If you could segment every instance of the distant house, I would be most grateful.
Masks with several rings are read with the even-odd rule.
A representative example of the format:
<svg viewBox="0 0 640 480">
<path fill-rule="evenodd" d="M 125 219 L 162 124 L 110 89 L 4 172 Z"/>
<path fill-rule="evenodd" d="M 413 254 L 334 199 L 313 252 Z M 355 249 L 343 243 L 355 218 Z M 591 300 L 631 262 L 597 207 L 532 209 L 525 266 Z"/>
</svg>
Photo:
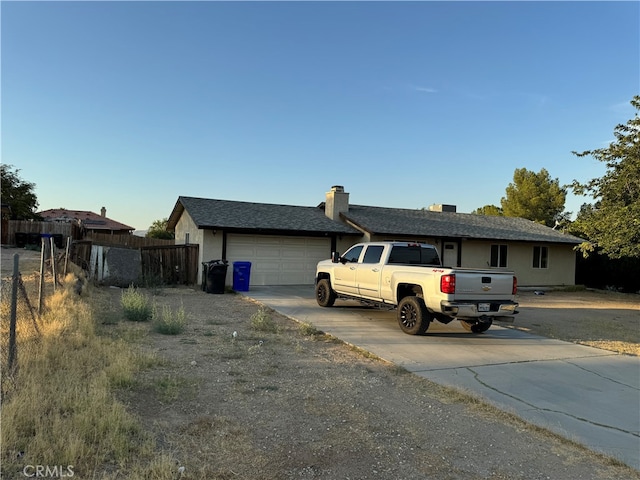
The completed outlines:
<svg viewBox="0 0 640 480">
<path fill-rule="evenodd" d="M 458 213 L 453 205 L 432 206 L 429 210 L 390 208 L 349 204 L 349 195 L 342 186 L 334 186 L 325 196 L 325 201 L 314 207 L 266 204 L 179 196 L 168 222 L 168 228 L 175 231 L 176 243 L 197 243 L 201 262 L 217 259 L 252 262 L 250 285 L 313 284 L 316 262 L 330 257 L 332 251 L 343 252 L 353 244 L 363 241 L 400 240 L 426 242 L 436 245 L 446 266 L 505 269 L 514 270 L 521 286 L 574 285 L 576 254 L 572 248 L 583 240 L 528 220 L 517 218 Z M 230 267 L 226 284 L 232 284 L 232 271 Z"/>
<path fill-rule="evenodd" d="M 108 234 L 132 234 L 134 227 L 126 225 L 106 217 L 106 208 L 102 206 L 100 215 L 90 211 L 59 209 L 51 209 L 39 212 L 38 213 L 45 221 L 56 222 L 74 223 L 80 228 L 84 235 L 90 232 Z"/>
</svg>

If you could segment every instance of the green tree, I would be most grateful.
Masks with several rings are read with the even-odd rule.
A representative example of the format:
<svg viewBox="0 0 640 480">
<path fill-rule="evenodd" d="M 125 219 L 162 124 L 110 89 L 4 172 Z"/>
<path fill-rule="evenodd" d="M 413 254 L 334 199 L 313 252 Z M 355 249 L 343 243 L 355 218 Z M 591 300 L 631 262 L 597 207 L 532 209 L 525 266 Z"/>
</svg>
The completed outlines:
<svg viewBox="0 0 640 480">
<path fill-rule="evenodd" d="M 590 156 L 606 164 L 607 171 L 603 177 L 593 179 L 585 183 L 574 180 L 571 187 L 577 195 L 590 195 L 596 201 L 594 205 L 583 206 L 575 222 L 574 230 L 581 233 L 592 242 L 592 246 L 582 245 L 583 252 L 596 248 L 613 259 L 626 257 L 640 258 L 640 119 L 637 114 L 640 109 L 640 96 L 635 96 L 630 103 L 636 110 L 635 116 L 624 125 L 620 124 L 614 128 L 615 141 L 605 148 L 590 150 L 579 153 L 574 151 L 573 154 L 579 157 Z"/>
<path fill-rule="evenodd" d="M 175 237 L 174 233 L 167 230 L 168 217 L 163 219 L 154 221 L 148 230 L 146 236 L 147 238 L 166 239 L 174 239 Z"/>
<path fill-rule="evenodd" d="M 11 209 L 11 218 L 16 220 L 29 219 L 39 219 L 40 217 L 35 213 L 38 206 L 37 196 L 34 192 L 35 184 L 30 182 L 24 181 L 19 175 L 20 170 L 11 165 L 3 164 L 0 165 L 1 189 L 1 199 L 3 204 L 8 204 Z"/>
<path fill-rule="evenodd" d="M 479 208 L 472 212 L 474 214 L 484 215 L 497 216 L 502 216 L 504 215 L 502 210 L 500 207 L 493 205 L 486 205 L 480 208 Z"/>
<path fill-rule="evenodd" d="M 506 196 L 500 200 L 504 216 L 525 218 L 550 227 L 554 227 L 564 208 L 566 196 L 566 189 L 560 186 L 558 179 L 551 179 L 547 170 L 543 168 L 537 173 L 524 168 L 514 170 L 513 182 L 506 187 Z"/>
</svg>

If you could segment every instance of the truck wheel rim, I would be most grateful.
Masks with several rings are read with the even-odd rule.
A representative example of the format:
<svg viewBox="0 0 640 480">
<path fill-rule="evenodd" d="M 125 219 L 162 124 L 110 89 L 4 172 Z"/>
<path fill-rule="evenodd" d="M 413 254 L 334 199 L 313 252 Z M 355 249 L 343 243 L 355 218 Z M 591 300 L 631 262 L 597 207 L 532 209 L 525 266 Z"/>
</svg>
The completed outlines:
<svg viewBox="0 0 640 480">
<path fill-rule="evenodd" d="M 410 305 L 404 305 L 401 311 L 401 319 L 404 326 L 409 328 L 413 327 L 416 323 L 416 310 Z"/>
<path fill-rule="evenodd" d="M 318 289 L 318 293 L 317 294 L 318 300 L 322 302 L 326 300 L 327 296 L 327 294 L 326 289 L 322 286 L 321 285 Z"/>
</svg>

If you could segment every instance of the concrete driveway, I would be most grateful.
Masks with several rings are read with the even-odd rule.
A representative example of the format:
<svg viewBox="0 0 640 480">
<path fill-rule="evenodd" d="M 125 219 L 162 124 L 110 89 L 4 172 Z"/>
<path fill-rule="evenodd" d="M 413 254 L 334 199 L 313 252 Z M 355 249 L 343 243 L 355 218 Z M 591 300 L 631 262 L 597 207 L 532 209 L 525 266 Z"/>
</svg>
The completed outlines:
<svg viewBox="0 0 640 480">
<path fill-rule="evenodd" d="M 482 397 L 503 409 L 511 412 L 530 422 L 585 445 L 592 450 L 608 454 L 640 471 L 640 358 L 541 337 L 494 325 L 486 334 L 476 335 L 467 332 L 455 321 L 448 325 L 433 322 L 426 336 L 412 336 L 402 333 L 397 324 L 395 312 L 365 307 L 356 302 L 337 301 L 333 308 L 322 308 L 316 305 L 313 286 L 280 286 L 276 287 L 252 287 L 245 295 L 291 318 L 311 324 L 321 330 L 439 384 L 451 386 Z"/>
</svg>

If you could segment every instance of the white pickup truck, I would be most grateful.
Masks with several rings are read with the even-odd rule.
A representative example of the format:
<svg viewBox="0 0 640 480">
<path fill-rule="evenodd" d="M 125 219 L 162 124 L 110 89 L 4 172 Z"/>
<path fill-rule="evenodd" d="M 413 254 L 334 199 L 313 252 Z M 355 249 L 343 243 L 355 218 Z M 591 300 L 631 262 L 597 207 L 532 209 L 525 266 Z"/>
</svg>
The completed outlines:
<svg viewBox="0 0 640 480">
<path fill-rule="evenodd" d="M 468 331 L 479 333 L 486 331 L 496 318 L 512 322 L 518 304 L 514 301 L 517 290 L 517 281 L 513 272 L 490 269 L 447 268 L 442 266 L 437 250 L 433 245 L 403 242 L 372 242 L 353 245 L 344 255 L 334 253 L 331 260 L 325 260 L 318 263 L 316 273 L 316 301 L 322 307 L 332 307 L 336 299 L 354 299 L 380 306 L 397 307 L 397 317 L 400 328 L 407 334 L 424 334 L 434 319 L 446 324 L 457 318 Z"/>
</svg>

